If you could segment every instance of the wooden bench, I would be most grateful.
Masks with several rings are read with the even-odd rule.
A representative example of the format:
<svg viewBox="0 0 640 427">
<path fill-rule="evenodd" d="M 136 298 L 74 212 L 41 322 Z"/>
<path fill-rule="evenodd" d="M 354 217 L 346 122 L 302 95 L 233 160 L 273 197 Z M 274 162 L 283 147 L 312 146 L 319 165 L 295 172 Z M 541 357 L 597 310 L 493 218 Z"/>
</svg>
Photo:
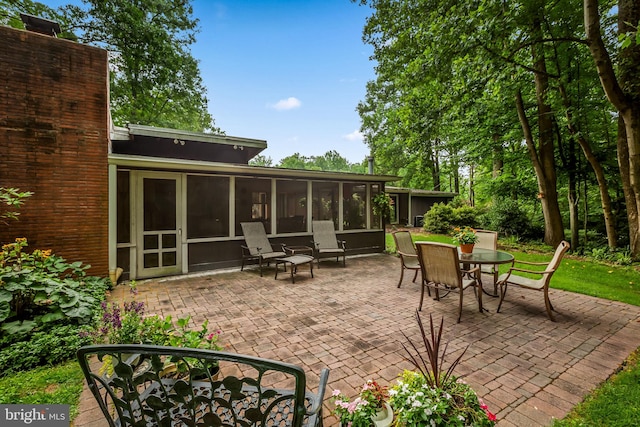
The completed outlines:
<svg viewBox="0 0 640 427">
<path fill-rule="evenodd" d="M 296 365 L 256 357 L 209 350 L 143 345 L 122 344 L 118 345 L 97 345 L 82 347 L 76 354 L 88 384 L 110 426 L 186 426 L 190 425 L 221 426 L 322 426 L 322 403 L 329 373 L 325 367 L 320 374 L 318 393 L 306 392 L 306 377 L 304 371 Z M 180 374 L 165 375 L 166 366 L 172 363 L 185 367 Z M 220 370 L 214 376 L 205 367 L 217 366 Z"/>
</svg>

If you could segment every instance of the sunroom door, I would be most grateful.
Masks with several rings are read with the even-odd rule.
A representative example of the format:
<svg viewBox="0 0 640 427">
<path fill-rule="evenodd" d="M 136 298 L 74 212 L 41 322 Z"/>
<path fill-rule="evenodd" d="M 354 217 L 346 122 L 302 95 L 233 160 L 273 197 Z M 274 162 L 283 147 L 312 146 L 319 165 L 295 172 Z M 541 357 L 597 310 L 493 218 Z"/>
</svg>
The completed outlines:
<svg viewBox="0 0 640 427">
<path fill-rule="evenodd" d="M 182 233 L 180 213 L 181 187 L 181 178 L 179 174 L 163 173 L 140 173 L 138 183 L 138 248 L 137 255 L 138 277 L 150 277 L 177 274 L 182 273 L 181 238 Z"/>
</svg>

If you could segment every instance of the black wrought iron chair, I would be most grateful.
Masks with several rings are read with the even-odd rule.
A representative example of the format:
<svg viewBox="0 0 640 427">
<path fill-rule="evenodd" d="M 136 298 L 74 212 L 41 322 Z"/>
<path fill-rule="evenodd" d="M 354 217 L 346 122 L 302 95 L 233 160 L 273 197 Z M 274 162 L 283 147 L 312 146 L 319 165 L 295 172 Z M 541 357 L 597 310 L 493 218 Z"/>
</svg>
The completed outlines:
<svg viewBox="0 0 640 427">
<path fill-rule="evenodd" d="M 320 374 L 319 389 L 315 394 L 306 391 L 306 376 L 301 368 L 291 364 L 249 356 L 209 350 L 159 346 L 122 344 L 118 345 L 97 345 L 82 347 L 77 354 L 79 362 L 88 384 L 110 426 L 197 426 L 322 426 L 322 404 L 329 373 L 325 367 Z M 184 368 L 180 374 L 165 374 L 167 363 L 180 363 Z M 209 375 L 204 368 L 216 364 L 220 368 L 217 376 Z"/>
</svg>

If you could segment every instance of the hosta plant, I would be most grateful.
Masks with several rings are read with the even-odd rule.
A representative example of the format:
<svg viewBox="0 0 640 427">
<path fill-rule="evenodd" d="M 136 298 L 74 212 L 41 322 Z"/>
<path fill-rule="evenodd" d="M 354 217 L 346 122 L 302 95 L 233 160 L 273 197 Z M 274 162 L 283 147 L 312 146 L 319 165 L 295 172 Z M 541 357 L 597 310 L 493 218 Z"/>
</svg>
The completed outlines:
<svg viewBox="0 0 640 427">
<path fill-rule="evenodd" d="M 26 238 L 17 238 L 14 243 L 3 245 L 0 254 L 0 324 L 3 332 L 9 334 L 25 334 L 38 327 L 55 322 L 63 322 L 67 324 L 84 324 L 90 322 L 94 310 L 108 286 L 108 279 L 86 276 L 86 269 L 90 267 L 79 262 L 70 263 L 46 250 L 37 249 L 31 252 L 24 250 L 28 245 Z"/>
</svg>

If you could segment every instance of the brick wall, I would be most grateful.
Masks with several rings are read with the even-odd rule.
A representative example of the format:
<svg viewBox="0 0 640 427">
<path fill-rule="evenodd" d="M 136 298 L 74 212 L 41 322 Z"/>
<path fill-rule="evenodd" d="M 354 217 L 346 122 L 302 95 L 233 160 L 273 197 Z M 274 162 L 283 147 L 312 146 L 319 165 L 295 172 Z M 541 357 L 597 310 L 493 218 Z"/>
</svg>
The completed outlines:
<svg viewBox="0 0 640 427">
<path fill-rule="evenodd" d="M 0 44 L 2 51 L 0 58 L 0 186 L 17 188 L 35 193 L 21 207 L 19 221 L 9 221 L 7 225 L 0 223 L 0 243 L 12 242 L 15 237 L 28 237 L 30 249 L 49 249 L 70 261 L 82 261 L 92 265 L 91 274 L 108 276 L 108 170 L 107 163 L 108 137 L 107 52 L 101 49 L 47 36 L 0 26 Z"/>
</svg>

